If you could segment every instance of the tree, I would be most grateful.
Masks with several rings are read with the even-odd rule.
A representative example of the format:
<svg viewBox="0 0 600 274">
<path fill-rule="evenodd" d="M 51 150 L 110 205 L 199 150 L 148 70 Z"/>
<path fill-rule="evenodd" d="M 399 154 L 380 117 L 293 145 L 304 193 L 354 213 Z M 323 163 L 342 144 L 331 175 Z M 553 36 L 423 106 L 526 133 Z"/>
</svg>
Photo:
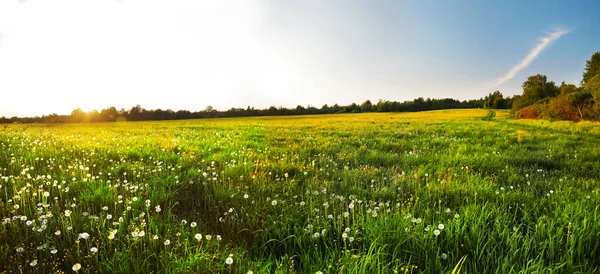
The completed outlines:
<svg viewBox="0 0 600 274">
<path fill-rule="evenodd" d="M 73 110 L 71 114 L 71 121 L 74 122 L 86 122 L 88 117 L 87 113 L 82 110 L 81 108 L 76 108 L 78 109 Z"/>
<path fill-rule="evenodd" d="M 579 115 L 579 120 L 584 120 L 584 114 L 591 108 L 594 103 L 593 97 L 590 91 L 579 91 L 569 94 L 568 100 L 570 105 L 576 109 Z"/>
<path fill-rule="evenodd" d="M 522 85 L 523 90 L 523 94 L 519 98 L 515 97 L 513 104 L 513 109 L 516 110 L 532 105 L 538 101 L 543 99 L 550 98 L 556 95 L 559 91 L 554 82 L 552 81 L 548 81 L 545 75 L 538 74 L 529 77 Z"/>
<path fill-rule="evenodd" d="M 595 52 L 590 59 L 586 61 L 585 70 L 584 68 L 583 78 L 581 82 L 581 85 L 585 88 L 592 79 L 593 78 L 599 74 L 600 74 L 600 52 Z"/>
<path fill-rule="evenodd" d="M 563 81 L 561 84 L 561 86 L 559 88 L 560 94 L 568 94 L 573 93 L 578 91 L 578 87 L 572 84 L 567 84 Z"/>
<path fill-rule="evenodd" d="M 360 107 L 362 112 L 371 112 L 373 110 L 373 106 L 370 100 L 367 100 L 363 102 Z"/>
<path fill-rule="evenodd" d="M 497 90 L 493 93 L 491 93 L 487 96 L 484 99 L 483 107 L 485 108 L 500 109 L 504 109 L 508 107 L 508 100 L 504 98 L 501 92 Z"/>
</svg>

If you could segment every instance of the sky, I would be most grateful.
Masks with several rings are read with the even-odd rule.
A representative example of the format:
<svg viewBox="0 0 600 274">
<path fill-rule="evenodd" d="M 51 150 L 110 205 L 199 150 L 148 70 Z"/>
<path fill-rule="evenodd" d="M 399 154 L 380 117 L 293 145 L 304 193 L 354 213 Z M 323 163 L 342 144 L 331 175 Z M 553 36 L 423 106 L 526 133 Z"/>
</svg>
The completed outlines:
<svg viewBox="0 0 600 274">
<path fill-rule="evenodd" d="M 521 84 L 531 75 L 544 74 L 552 81 L 579 84 L 586 61 L 600 48 L 600 1 L 509 0 L 505 1 L 458 0 L 355 1 L 351 0 L 328 1 L 306 0 L 301 1 L 101 0 L 0 0 L 0 116 L 31 116 L 55 113 L 68 114 L 76 108 L 100 110 L 111 106 L 128 109 L 138 104 L 147 109 L 202 110 L 209 105 L 219 110 L 251 106 L 256 108 L 308 106 L 360 103 L 366 100 L 412 100 L 418 97 L 476 99 L 498 90 L 507 95 L 521 94 Z"/>
</svg>

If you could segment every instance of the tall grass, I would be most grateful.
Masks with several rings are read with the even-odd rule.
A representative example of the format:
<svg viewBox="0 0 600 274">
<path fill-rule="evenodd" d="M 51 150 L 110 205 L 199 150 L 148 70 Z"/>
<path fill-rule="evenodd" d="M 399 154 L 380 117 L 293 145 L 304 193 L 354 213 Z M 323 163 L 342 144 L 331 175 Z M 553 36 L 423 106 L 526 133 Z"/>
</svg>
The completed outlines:
<svg viewBox="0 0 600 274">
<path fill-rule="evenodd" d="M 196 120 L 171 122 L 140 122 L 120 124 L 12 125 L 0 129 L 0 271 L 37 273 L 64 272 L 140 273 L 145 272 L 174 273 L 290 273 L 451 273 L 505 273 L 528 272 L 590 273 L 600 271 L 600 206 L 598 202 L 600 170 L 600 125 L 587 123 L 507 120 L 504 112 L 491 114 L 483 110 L 454 110 L 397 114 L 360 114 Z"/>
</svg>

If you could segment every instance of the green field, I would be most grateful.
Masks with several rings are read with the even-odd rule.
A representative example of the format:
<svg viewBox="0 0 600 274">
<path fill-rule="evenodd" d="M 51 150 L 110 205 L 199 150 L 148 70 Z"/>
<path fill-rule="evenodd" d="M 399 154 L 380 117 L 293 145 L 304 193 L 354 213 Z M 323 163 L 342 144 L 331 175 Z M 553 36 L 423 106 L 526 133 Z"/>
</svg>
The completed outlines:
<svg viewBox="0 0 600 274">
<path fill-rule="evenodd" d="M 118 273 L 363 273 L 449 273 L 457 266 L 462 266 L 462 273 L 591 273 L 600 271 L 600 124 L 507 119 L 507 113 L 482 110 L 453 110 L 416 113 L 386 113 L 192 120 L 167 122 L 138 122 L 53 125 L 41 124 L 0 126 L 0 272 L 15 273 L 85 272 Z"/>
</svg>

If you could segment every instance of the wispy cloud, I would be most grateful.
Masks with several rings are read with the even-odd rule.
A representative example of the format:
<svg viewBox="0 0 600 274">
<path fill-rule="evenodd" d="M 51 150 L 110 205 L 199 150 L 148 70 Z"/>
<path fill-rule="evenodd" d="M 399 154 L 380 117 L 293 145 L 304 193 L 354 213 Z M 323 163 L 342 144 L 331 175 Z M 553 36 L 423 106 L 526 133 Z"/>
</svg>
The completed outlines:
<svg viewBox="0 0 600 274">
<path fill-rule="evenodd" d="M 517 73 L 532 63 L 551 43 L 570 31 L 570 30 L 561 29 L 557 29 L 545 37 L 540 38 L 540 42 L 530 51 L 528 55 L 524 58 L 505 75 L 496 81 L 496 87 L 516 76 Z"/>
</svg>

